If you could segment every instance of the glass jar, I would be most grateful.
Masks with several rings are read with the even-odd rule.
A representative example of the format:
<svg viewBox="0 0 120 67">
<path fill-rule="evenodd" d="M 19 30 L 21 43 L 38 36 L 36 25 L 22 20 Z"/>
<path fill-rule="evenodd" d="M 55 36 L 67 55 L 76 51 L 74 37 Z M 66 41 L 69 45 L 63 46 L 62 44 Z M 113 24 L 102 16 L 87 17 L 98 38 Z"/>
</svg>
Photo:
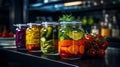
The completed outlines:
<svg viewBox="0 0 120 67">
<path fill-rule="evenodd" d="M 81 26 L 81 22 L 77 22 L 73 21 L 75 22 L 62 22 L 60 23 L 59 36 L 58 47 L 58 51 L 60 55 L 63 59 L 68 59 L 72 60 L 81 58 L 84 53 L 84 45 L 82 44 L 80 44 L 80 42 L 83 38 L 84 40 L 84 32 L 82 27 Z"/>
<path fill-rule="evenodd" d="M 41 46 L 41 50 L 44 54 L 49 55 L 58 55 L 58 23 L 56 22 L 42 22 L 42 29 L 40 31 L 41 34 L 40 35 Z"/>
<path fill-rule="evenodd" d="M 17 25 L 13 25 L 17 27 L 16 30 L 15 39 L 17 49 L 18 48 L 25 48 L 25 36 L 26 24 L 15 24 Z"/>
<path fill-rule="evenodd" d="M 40 31 L 41 25 L 36 23 L 28 23 L 27 26 L 28 24 L 28 28 L 26 30 L 26 49 L 30 51 L 35 50 L 40 50 Z"/>
<path fill-rule="evenodd" d="M 91 26 L 91 34 L 99 34 L 99 30 L 100 32 L 99 27 L 97 24 L 93 24 L 95 25 Z"/>
</svg>

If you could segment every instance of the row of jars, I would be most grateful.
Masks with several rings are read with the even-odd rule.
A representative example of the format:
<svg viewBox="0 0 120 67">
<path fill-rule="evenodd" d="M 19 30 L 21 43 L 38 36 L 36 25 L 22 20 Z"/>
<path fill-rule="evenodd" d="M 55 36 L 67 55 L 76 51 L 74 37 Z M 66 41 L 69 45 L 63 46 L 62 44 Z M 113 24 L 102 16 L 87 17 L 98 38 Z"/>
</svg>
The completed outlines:
<svg viewBox="0 0 120 67">
<path fill-rule="evenodd" d="M 67 59 L 72 59 L 81 58 L 81 57 L 84 53 L 84 45 L 80 44 L 79 43 L 80 40 L 84 38 L 84 32 L 81 26 L 81 23 L 79 22 L 75 22 L 76 21 L 72 22 L 62 22 L 59 24 L 56 22 L 44 22 L 40 24 L 36 23 L 19 24 L 14 25 L 17 26 L 16 31 L 16 47 L 19 48 L 25 48 L 29 51 L 37 50 L 41 50 L 44 54 L 49 55 L 56 55 L 56 54 L 61 56 L 62 58 Z"/>
</svg>

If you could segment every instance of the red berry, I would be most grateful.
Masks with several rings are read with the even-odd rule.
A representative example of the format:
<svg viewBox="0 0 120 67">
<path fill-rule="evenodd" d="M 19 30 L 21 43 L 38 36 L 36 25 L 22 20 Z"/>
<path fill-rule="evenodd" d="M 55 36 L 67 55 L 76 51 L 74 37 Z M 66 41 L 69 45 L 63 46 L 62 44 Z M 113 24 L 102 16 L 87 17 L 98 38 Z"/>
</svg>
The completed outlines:
<svg viewBox="0 0 120 67">
<path fill-rule="evenodd" d="M 108 42 L 106 41 L 104 42 L 103 42 L 101 46 L 100 47 L 100 48 L 105 50 L 108 46 Z"/>
<path fill-rule="evenodd" d="M 93 48 L 98 49 L 99 49 L 100 43 L 98 42 L 93 42 Z"/>
<path fill-rule="evenodd" d="M 8 36 L 7 32 L 3 32 L 2 35 L 2 37 L 8 37 Z"/>
<path fill-rule="evenodd" d="M 96 41 L 100 41 L 104 40 L 104 37 L 100 34 L 96 34 L 95 37 Z"/>
<path fill-rule="evenodd" d="M 9 37 L 14 37 L 14 35 L 11 31 L 9 34 Z"/>
<path fill-rule="evenodd" d="M 88 40 L 85 40 L 85 48 L 89 49 L 90 48 L 90 44 Z"/>
<path fill-rule="evenodd" d="M 87 34 L 86 37 L 86 39 L 90 41 L 94 41 L 95 39 L 91 34 Z"/>
<path fill-rule="evenodd" d="M 96 55 L 96 50 L 94 49 L 89 49 L 87 53 L 89 54 L 87 55 L 94 56 Z"/>
<path fill-rule="evenodd" d="M 101 50 L 97 51 L 97 55 L 100 57 L 104 57 L 105 53 L 105 50 L 103 49 L 99 49 Z"/>
</svg>

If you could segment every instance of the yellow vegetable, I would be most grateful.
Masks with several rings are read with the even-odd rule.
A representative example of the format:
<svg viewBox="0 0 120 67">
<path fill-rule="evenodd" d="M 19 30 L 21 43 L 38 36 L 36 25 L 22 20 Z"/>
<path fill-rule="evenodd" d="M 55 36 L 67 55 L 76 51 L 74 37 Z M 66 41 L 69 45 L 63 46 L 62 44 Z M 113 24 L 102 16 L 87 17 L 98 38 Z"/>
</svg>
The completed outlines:
<svg viewBox="0 0 120 67">
<path fill-rule="evenodd" d="M 84 33 L 82 31 L 78 32 L 72 31 L 73 32 L 69 32 L 68 35 L 68 36 L 74 40 L 79 40 L 83 38 L 84 37 Z"/>
</svg>

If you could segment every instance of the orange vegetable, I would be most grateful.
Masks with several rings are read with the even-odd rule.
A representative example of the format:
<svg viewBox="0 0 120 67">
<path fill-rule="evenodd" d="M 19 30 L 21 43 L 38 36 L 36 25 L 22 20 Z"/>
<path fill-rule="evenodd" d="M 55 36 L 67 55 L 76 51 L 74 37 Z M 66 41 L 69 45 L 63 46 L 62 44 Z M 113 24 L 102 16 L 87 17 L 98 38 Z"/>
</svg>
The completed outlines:
<svg viewBox="0 0 120 67">
<path fill-rule="evenodd" d="M 62 47 L 66 47 L 72 45 L 72 40 L 61 40 L 63 41 L 59 41 L 59 45 Z"/>
<path fill-rule="evenodd" d="M 78 50 L 80 54 L 84 54 L 85 48 L 84 50 L 84 45 L 80 45 Z"/>
<path fill-rule="evenodd" d="M 77 54 L 78 52 L 78 45 L 72 45 L 70 46 L 69 46 L 67 50 L 68 50 L 69 53 L 73 54 Z"/>
<path fill-rule="evenodd" d="M 61 52 L 62 51 L 63 51 L 67 53 L 68 52 L 67 49 L 69 47 L 61 47 L 59 48 Z"/>
</svg>

